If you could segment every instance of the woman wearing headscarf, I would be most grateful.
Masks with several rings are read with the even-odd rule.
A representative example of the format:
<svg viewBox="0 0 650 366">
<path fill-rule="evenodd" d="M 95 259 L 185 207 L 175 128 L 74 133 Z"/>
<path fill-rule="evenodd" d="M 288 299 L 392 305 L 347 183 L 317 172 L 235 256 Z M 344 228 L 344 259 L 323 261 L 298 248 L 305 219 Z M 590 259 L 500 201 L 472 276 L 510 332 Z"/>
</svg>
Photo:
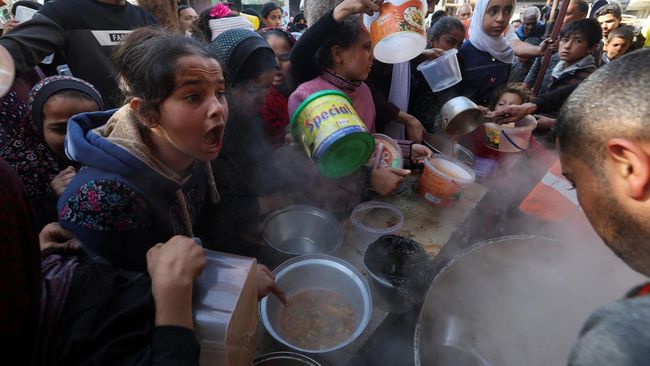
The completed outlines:
<svg viewBox="0 0 650 366">
<path fill-rule="evenodd" d="M 275 54 L 267 42 L 258 34 L 250 30 L 238 29 L 231 29 L 216 37 L 211 45 L 212 51 L 226 68 L 232 87 L 227 96 L 231 106 L 230 113 L 224 135 L 224 143 L 220 154 L 213 164 L 217 186 L 222 200 L 217 204 L 219 214 L 214 217 L 214 224 L 220 229 L 214 230 L 215 238 L 203 240 L 208 243 L 218 241 L 217 249 L 226 251 L 255 257 L 259 248 L 256 243 L 261 237 L 259 230 L 260 215 L 270 209 L 267 205 L 286 184 L 285 176 L 279 173 L 275 162 L 271 145 L 267 137 L 259 111 L 267 96 L 275 76 L 279 69 Z"/>
<path fill-rule="evenodd" d="M 97 90 L 90 84 L 80 79 L 67 76 L 54 76 L 43 79 L 32 88 L 27 106 L 21 103 L 13 92 L 3 96 L 0 117 L 0 124 L 2 128 L 0 142 L 0 157 L 7 161 L 22 179 L 29 200 L 36 213 L 36 225 L 40 230 L 45 224 L 57 220 L 56 203 L 58 198 L 75 174 L 75 168 L 65 154 L 63 146 L 65 139 L 68 119 L 74 115 L 85 112 L 96 111 L 103 108 L 102 98 Z"/>
<path fill-rule="evenodd" d="M 507 83 L 509 72 L 515 58 L 514 52 L 507 39 L 515 37 L 512 27 L 508 26 L 515 4 L 515 0 L 478 0 L 469 28 L 469 39 L 462 44 L 459 50 L 459 56 L 461 64 L 462 80 L 456 90 L 462 95 L 466 96 L 481 105 L 488 105 L 491 99 L 492 92 Z M 502 33 L 507 30 L 505 37 Z"/>
</svg>

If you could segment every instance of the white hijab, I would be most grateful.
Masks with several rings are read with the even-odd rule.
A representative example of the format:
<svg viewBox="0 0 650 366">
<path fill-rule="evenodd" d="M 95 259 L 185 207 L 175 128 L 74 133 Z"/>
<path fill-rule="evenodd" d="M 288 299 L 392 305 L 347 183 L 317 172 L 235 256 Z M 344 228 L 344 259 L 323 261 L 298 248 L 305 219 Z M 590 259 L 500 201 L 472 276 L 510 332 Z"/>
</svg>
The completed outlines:
<svg viewBox="0 0 650 366">
<path fill-rule="evenodd" d="M 492 37 L 485 33 L 482 26 L 483 22 L 483 18 L 488 6 L 489 0 L 478 0 L 470 22 L 469 33 L 469 39 L 472 45 L 480 50 L 490 54 L 501 62 L 512 64 L 514 61 L 514 51 L 502 34 L 497 37 Z M 513 10 L 516 3 L 514 0 L 513 1 Z"/>
</svg>

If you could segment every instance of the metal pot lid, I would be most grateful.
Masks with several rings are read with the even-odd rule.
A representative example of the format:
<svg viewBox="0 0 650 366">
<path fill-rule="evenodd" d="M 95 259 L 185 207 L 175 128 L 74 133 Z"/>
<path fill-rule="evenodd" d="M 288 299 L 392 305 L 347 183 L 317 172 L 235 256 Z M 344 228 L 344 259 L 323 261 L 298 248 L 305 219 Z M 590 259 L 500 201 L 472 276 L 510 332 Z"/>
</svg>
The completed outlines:
<svg viewBox="0 0 650 366">
<path fill-rule="evenodd" d="M 630 269 L 602 244 L 589 244 L 577 241 L 570 243 L 533 236 L 511 236 L 481 242 L 451 259 L 435 277 L 428 291 L 415 332 L 415 357 L 417 365 L 446 365 L 437 361 L 441 357 L 431 352 L 441 345 L 454 346 L 478 356 L 481 365 L 539 365 L 566 364 L 570 348 L 574 343 L 585 320 L 594 309 L 619 298 L 632 286 L 644 281 L 644 277 Z M 462 324 L 463 331 L 455 331 L 448 324 Z"/>
</svg>

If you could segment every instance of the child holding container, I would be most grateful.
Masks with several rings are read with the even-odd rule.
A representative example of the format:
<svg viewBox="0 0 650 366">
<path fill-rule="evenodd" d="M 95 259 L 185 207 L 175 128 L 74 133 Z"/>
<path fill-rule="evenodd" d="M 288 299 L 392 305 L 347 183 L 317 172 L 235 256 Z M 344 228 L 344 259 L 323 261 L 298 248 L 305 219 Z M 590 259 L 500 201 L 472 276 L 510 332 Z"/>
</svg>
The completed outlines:
<svg viewBox="0 0 650 366">
<path fill-rule="evenodd" d="M 376 112 L 372 94 L 369 87 L 364 83 L 370 73 L 373 62 L 373 53 L 369 34 L 363 29 L 356 14 L 363 13 L 373 14 L 384 1 L 345 0 L 308 29 L 293 49 L 291 56 L 292 65 L 300 78 L 314 77 L 300 86 L 289 98 L 289 116 L 293 115 L 301 103 L 315 93 L 325 90 L 336 90 L 345 93 L 350 99 L 354 108 L 370 133 L 375 131 Z M 406 176 L 410 174 L 410 170 L 398 168 L 386 168 L 384 169 L 371 169 L 368 179 L 370 188 L 381 195 L 392 194 L 398 190 Z M 428 148 L 416 144 L 416 156 L 427 155 Z M 314 64 L 305 60 L 315 60 Z M 313 70 L 321 70 L 314 74 Z"/>
</svg>

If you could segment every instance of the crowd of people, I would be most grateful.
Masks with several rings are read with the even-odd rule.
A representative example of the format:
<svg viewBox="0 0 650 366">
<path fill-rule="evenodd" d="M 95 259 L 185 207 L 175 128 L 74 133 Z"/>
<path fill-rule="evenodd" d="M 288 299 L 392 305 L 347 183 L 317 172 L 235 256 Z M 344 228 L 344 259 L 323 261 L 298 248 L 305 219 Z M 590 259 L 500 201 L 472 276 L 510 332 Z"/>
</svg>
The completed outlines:
<svg viewBox="0 0 650 366">
<path fill-rule="evenodd" d="M 31 20 L 5 23 L 0 46 L 11 54 L 17 76 L 10 90 L 0 98 L 0 215 L 2 288 L 0 302 L 0 343 L 5 364 L 119 364 L 198 365 L 199 347 L 192 329 L 192 283 L 206 264 L 201 247 L 258 258 L 258 296 L 285 296 L 264 264 L 262 222 L 270 211 L 298 203 L 318 206 L 342 218 L 363 200 L 397 193 L 413 167 L 433 154 L 422 142 L 426 133 L 441 130 L 440 109 L 448 99 L 462 94 L 482 107 L 486 116 L 506 124 L 537 113 L 539 129 L 551 129 L 557 137 L 564 173 L 573 182 L 586 215 L 607 244 L 634 269 L 650 276 L 648 205 L 650 190 L 650 111 L 645 93 L 650 89 L 650 51 L 642 49 L 646 40 L 635 30 L 622 24 L 621 8 L 616 4 L 603 5 L 590 19 L 588 0 L 570 0 L 557 39 L 549 39 L 550 9 L 528 6 L 513 21 L 514 0 L 477 0 L 476 5 L 462 4 L 453 16 L 434 12 L 436 0 L 428 1 L 427 50 L 403 66 L 385 64 L 374 59 L 371 38 L 359 18 L 380 10 L 383 0 L 349 0 L 310 8 L 311 23 L 298 13 L 289 25 L 282 26 L 282 8 L 272 1 L 258 11 L 220 3 L 198 13 L 187 4 L 177 6 L 178 29 L 162 29 L 160 19 L 123 0 L 68 0 L 47 2 L 44 6 L 26 0 L 14 4 L 39 10 Z M 347 95 L 368 132 L 388 133 L 396 125 L 405 160 L 403 168 L 365 165 L 349 176 L 334 179 L 321 176 L 301 145 L 290 132 L 290 118 L 311 94 L 334 89 Z M 629 298 L 596 313 L 587 323 L 568 363 L 575 365 L 650 365 L 649 302 L 642 289 Z M 416 65 L 457 48 L 463 81 L 447 90 L 432 92 Z"/>
</svg>

